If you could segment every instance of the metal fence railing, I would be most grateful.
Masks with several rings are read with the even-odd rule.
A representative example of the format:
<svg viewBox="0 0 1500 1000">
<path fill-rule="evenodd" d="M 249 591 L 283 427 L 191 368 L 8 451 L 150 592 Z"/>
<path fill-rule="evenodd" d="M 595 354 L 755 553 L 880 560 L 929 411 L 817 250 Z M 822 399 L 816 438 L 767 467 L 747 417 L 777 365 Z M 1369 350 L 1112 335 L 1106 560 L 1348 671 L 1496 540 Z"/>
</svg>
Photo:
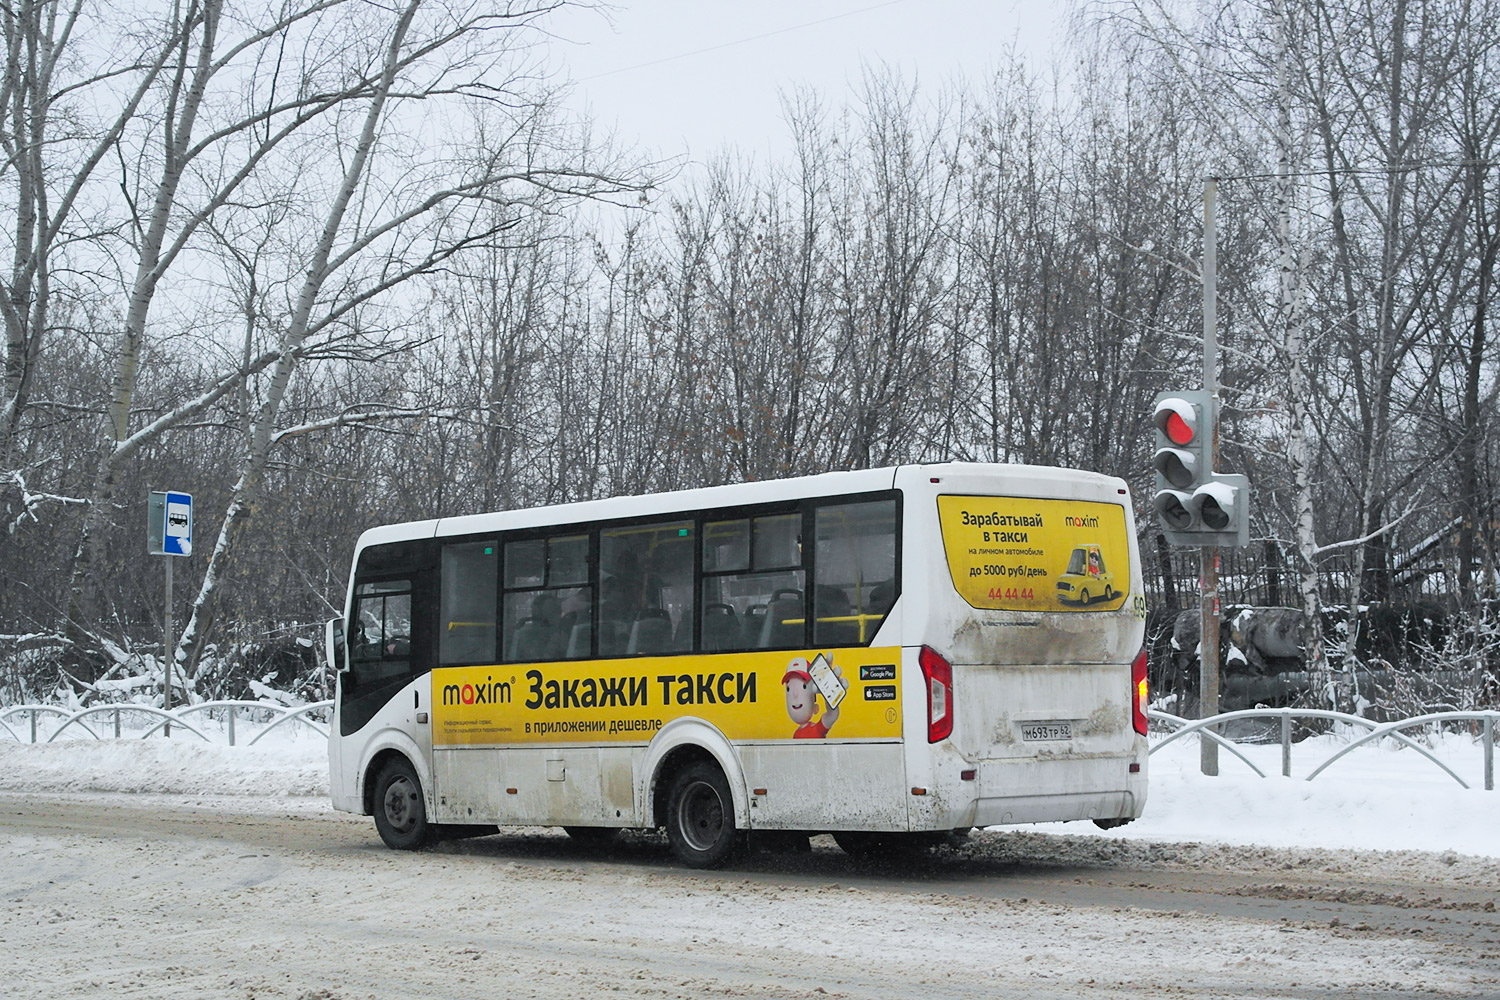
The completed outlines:
<svg viewBox="0 0 1500 1000">
<path fill-rule="evenodd" d="M 1214 731 L 1214 727 L 1233 721 L 1259 718 L 1278 719 L 1283 776 L 1291 777 L 1292 721 L 1296 719 L 1315 719 L 1362 727 L 1367 731 L 1333 753 L 1308 774 L 1306 780 L 1310 781 L 1355 749 L 1388 737 L 1418 752 L 1465 788 L 1471 786 L 1419 742 L 1406 735 L 1404 730 L 1465 722 L 1480 724 L 1485 790 L 1495 790 L 1494 761 L 1495 734 L 1500 715 L 1498 711 L 1433 713 L 1381 724 L 1361 717 L 1327 710 L 1281 708 L 1243 710 L 1219 714 L 1202 720 L 1189 720 L 1155 710 L 1148 710 L 1149 720 L 1174 727 L 1174 731 L 1151 746 L 1150 753 L 1155 753 L 1178 739 L 1191 734 L 1206 736 L 1226 749 L 1263 778 L 1266 774 L 1242 753 L 1238 744 Z"/>
<path fill-rule="evenodd" d="M 73 712 L 54 706 L 30 704 L 0 709 L 0 728 L 20 742 L 52 742 L 69 729 L 87 734 L 96 740 L 103 738 L 87 720 L 112 719 L 112 737 L 123 738 L 122 718 L 141 715 L 149 721 L 140 733 L 131 732 L 131 737 L 147 738 L 174 725 L 210 743 L 216 741 L 201 730 L 209 728 L 201 718 L 197 727 L 187 720 L 192 716 L 210 718 L 217 713 L 223 720 L 223 731 L 230 746 L 237 744 L 237 720 L 257 722 L 254 733 L 245 745 L 253 745 L 269 733 L 285 725 L 301 723 L 326 739 L 328 728 L 310 716 L 330 712 L 333 701 L 322 701 L 300 706 L 285 706 L 274 702 L 241 700 L 226 700 L 199 703 L 168 711 L 150 706 L 124 703 L 94 706 Z M 53 728 L 44 732 L 40 720 L 53 718 L 62 720 Z M 29 740 L 23 738 L 10 723 L 19 718 L 25 719 L 20 731 L 29 735 Z"/>
</svg>

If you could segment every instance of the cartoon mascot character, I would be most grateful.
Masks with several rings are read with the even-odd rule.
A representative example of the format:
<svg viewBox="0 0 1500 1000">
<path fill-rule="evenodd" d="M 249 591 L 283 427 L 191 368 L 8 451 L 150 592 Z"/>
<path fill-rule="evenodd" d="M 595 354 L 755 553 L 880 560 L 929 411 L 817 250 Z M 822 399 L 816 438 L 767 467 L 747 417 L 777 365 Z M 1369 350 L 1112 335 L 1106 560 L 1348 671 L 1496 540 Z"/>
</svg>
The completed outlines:
<svg viewBox="0 0 1500 1000">
<path fill-rule="evenodd" d="M 826 708 L 821 717 L 815 720 L 819 695 L 819 688 L 812 678 L 809 662 L 804 658 L 798 657 L 791 660 L 781 682 L 784 688 L 788 715 L 797 727 L 793 735 L 795 739 L 816 739 L 825 737 L 839 718 L 839 709 L 835 707 Z M 835 666 L 834 671 L 842 684 L 842 675 Z"/>
</svg>

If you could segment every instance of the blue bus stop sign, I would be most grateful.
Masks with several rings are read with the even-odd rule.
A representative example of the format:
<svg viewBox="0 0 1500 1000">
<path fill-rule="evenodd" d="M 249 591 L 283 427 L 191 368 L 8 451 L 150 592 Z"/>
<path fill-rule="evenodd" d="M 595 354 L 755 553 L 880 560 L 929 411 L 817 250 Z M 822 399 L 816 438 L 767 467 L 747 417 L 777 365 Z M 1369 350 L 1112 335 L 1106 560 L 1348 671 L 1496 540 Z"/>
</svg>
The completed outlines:
<svg viewBox="0 0 1500 1000">
<path fill-rule="evenodd" d="M 148 552 L 153 555 L 190 556 L 192 551 L 192 498 L 190 494 L 175 492 L 150 492 L 148 506 Z"/>
</svg>

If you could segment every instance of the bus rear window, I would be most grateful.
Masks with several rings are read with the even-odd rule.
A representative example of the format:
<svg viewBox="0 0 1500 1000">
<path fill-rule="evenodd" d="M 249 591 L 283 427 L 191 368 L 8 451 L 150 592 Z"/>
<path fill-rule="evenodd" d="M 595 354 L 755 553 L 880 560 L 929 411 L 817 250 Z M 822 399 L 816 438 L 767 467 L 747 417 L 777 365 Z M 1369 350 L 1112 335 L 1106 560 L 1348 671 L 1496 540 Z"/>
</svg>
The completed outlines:
<svg viewBox="0 0 1500 1000">
<path fill-rule="evenodd" d="M 1092 501 L 951 495 L 937 497 L 946 559 L 955 588 L 968 604 L 980 609 L 1049 612 L 1114 611 L 1123 607 L 1130 588 L 1131 570 L 1124 508 L 1118 504 Z"/>
</svg>

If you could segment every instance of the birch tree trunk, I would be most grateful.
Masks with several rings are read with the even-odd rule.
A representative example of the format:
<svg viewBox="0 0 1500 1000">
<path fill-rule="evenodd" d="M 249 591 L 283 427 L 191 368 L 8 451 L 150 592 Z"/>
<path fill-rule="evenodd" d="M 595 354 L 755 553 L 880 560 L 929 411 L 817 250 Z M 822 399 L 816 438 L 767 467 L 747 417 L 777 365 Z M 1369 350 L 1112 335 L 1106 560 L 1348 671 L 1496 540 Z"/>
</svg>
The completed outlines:
<svg viewBox="0 0 1500 1000">
<path fill-rule="evenodd" d="M 243 533 L 259 507 L 266 468 L 281 404 L 297 364 L 299 350 L 308 335 L 313 309 L 329 273 L 329 263 L 348 208 L 362 180 L 387 101 L 401 65 L 401 50 L 421 0 L 411 0 L 397 17 L 388 42 L 377 89 L 370 102 L 359 138 L 347 154 L 348 166 L 325 219 L 291 317 L 281 337 L 276 361 L 265 398 L 250 429 L 247 453 L 189 617 L 175 649 L 174 660 L 185 673 L 194 669 L 201 645 L 198 638 L 211 628 L 221 576 L 229 570 L 236 540 Z"/>
<path fill-rule="evenodd" d="M 0 482 L 18 460 L 18 439 L 53 316 L 52 265 L 61 241 L 77 237 L 79 202 L 103 158 L 112 151 L 178 45 L 179 27 L 166 31 L 155 44 L 123 47 L 114 62 L 101 65 L 75 54 L 75 35 L 92 24 L 79 24 L 93 13 L 80 2 L 67 7 L 58 0 L 28 0 L 8 7 L 0 23 L 5 50 L 5 73 L 0 85 L 0 150 L 5 154 L 0 176 L 13 196 L 12 256 L 0 296 L 0 312 L 5 330 L 5 350 L 0 381 Z M 98 108 L 109 109 L 96 121 L 88 114 Z M 70 266 L 78 267 L 78 249 Z"/>
<path fill-rule="evenodd" d="M 1301 161 L 1293 135 L 1291 79 L 1292 34 L 1286 0 L 1277 0 L 1274 13 L 1278 46 L 1277 79 L 1277 160 L 1275 187 L 1278 259 L 1279 316 L 1277 325 L 1283 334 L 1282 352 L 1287 362 L 1288 430 L 1286 453 L 1293 483 L 1295 540 L 1298 554 L 1299 586 L 1303 617 L 1302 640 L 1305 662 L 1313 680 L 1312 686 L 1327 707 L 1336 708 L 1330 667 L 1323 640 L 1313 493 L 1314 464 L 1307 435 L 1312 422 L 1308 404 L 1313 395 L 1306 370 L 1308 345 L 1304 271 L 1293 235 L 1293 216 L 1297 198 L 1293 166 Z"/>
</svg>

